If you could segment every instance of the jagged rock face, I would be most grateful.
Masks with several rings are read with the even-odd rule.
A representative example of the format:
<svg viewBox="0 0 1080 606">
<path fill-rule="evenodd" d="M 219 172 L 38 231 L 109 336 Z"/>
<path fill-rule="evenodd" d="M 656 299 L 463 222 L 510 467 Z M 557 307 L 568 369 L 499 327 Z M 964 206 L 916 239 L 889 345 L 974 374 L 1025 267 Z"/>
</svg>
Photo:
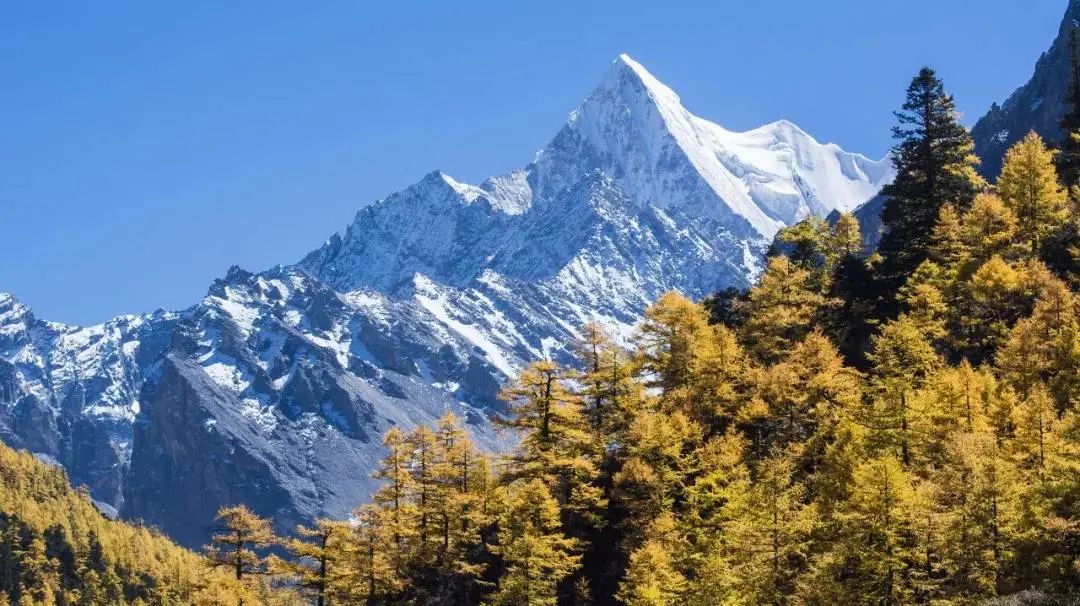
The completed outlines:
<svg viewBox="0 0 1080 606">
<path fill-rule="evenodd" d="M 1060 122 L 1067 110 L 1067 98 L 1071 69 L 1072 39 L 1080 23 L 1080 0 L 1070 0 L 1066 13 L 1053 44 L 1039 59 L 1029 82 L 1019 88 L 1000 106 L 995 103 L 987 114 L 976 123 L 972 130 L 975 143 L 975 151 L 981 160 L 980 172 L 988 179 L 994 180 L 1000 174 L 1004 152 L 1033 130 L 1048 141 L 1057 142 L 1062 138 Z"/>
<path fill-rule="evenodd" d="M 986 179 L 995 180 L 1001 171 L 1004 155 L 1009 148 L 1033 130 L 1050 142 L 1059 141 L 1062 135 L 1059 123 L 1067 110 L 1066 103 L 1071 67 L 1070 40 L 1080 25 L 1080 0 L 1071 0 L 1057 36 L 1050 49 L 1039 58 L 1031 81 L 1016 90 L 1001 107 L 995 103 L 988 113 L 977 122 L 972 130 L 976 153 L 981 160 L 979 171 Z M 881 217 L 886 197 L 878 195 L 853 210 L 853 214 L 860 224 L 865 250 L 876 249 L 883 232 Z M 835 220 L 837 214 L 832 213 L 830 219 Z"/>
<path fill-rule="evenodd" d="M 205 523 L 223 503 L 248 503 L 276 519 L 284 531 L 320 515 L 342 516 L 368 496 L 375 485 L 369 475 L 382 455 L 381 436 L 389 427 L 432 423 L 448 409 L 467 419 L 480 443 L 495 448 L 500 441 L 484 424 L 482 410 L 471 403 L 492 407 L 497 383 L 494 378 L 461 387 L 470 372 L 493 373 L 464 342 L 448 339 L 432 342 L 420 321 L 381 295 L 357 292 L 345 297 L 296 269 L 280 268 L 256 275 L 235 269 L 211 287 L 208 297 L 177 320 L 168 354 L 150 367 L 134 432 L 134 445 L 123 513 L 159 525 L 190 545 L 204 539 Z M 179 505 L 171 495 L 183 494 Z"/>
<path fill-rule="evenodd" d="M 125 468 L 132 446 L 131 424 L 139 411 L 139 391 L 143 379 L 140 365 L 161 355 L 176 315 L 163 312 L 142 316 L 123 316 L 97 326 L 82 328 L 41 321 L 10 295 L 0 294 L 0 438 L 12 445 L 45 454 L 63 464 L 78 483 L 85 483 L 100 500 L 117 505 L 122 504 Z"/>
<path fill-rule="evenodd" d="M 891 178 L 891 167 L 816 141 L 788 122 L 736 134 L 688 113 L 673 92 L 624 55 L 531 165 L 473 187 L 438 172 L 360 211 L 350 226 L 297 264 L 255 274 L 234 268 L 197 304 L 182 312 L 123 317 L 95 327 L 80 328 L 39 321 L 12 297 L 0 294 L 0 440 L 57 459 L 100 500 L 127 517 L 144 519 L 188 545 L 201 545 L 218 506 L 241 502 L 277 519 L 283 530 L 318 516 L 343 516 L 374 489 L 370 473 L 383 453 L 379 440 L 388 427 L 431 423 L 448 409 L 464 417 L 481 445 L 498 449 L 514 438 L 492 431 L 487 416 L 502 408 L 496 394 L 507 379 L 536 357 L 567 359 L 567 347 L 584 323 L 596 320 L 625 341 L 647 305 L 668 289 L 699 298 L 728 285 L 748 286 L 776 229 L 814 213 L 852 209 Z"/>
</svg>

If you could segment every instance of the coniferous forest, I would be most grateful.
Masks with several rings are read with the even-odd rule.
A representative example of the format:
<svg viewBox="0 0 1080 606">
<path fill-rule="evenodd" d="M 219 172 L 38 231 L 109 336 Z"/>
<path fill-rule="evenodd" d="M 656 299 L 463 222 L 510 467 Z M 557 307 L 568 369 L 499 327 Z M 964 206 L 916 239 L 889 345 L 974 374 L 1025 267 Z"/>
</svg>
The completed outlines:
<svg viewBox="0 0 1080 606">
<path fill-rule="evenodd" d="M 242 588 L 227 574 L 209 569 L 203 557 L 177 546 L 167 538 L 149 529 L 107 519 L 97 508 L 85 491 L 71 489 L 64 470 L 38 460 L 31 455 L 0 445 L 0 595 L 7 599 L 2 603 L 20 606 L 68 606 L 130 604 L 143 605 L 217 604 L 234 603 Z"/>
<path fill-rule="evenodd" d="M 390 431 L 382 438 L 388 454 L 375 474 L 382 486 L 348 521 L 321 520 L 286 537 L 274 536 L 271 523 L 241 506 L 222 509 L 203 557 L 173 547 L 148 531 L 100 519 L 85 498 L 64 493 L 64 476 L 23 455 L 0 454 L 5 490 L 0 495 L 0 588 L 12 604 L 430 604 L 469 605 L 972 604 L 1010 595 L 1018 603 L 1065 603 L 1080 587 L 1080 133 L 1049 143 L 1032 134 L 1009 150 L 996 184 L 980 179 L 969 132 L 958 123 L 953 101 L 933 71 L 924 68 L 912 81 L 894 127 L 896 179 L 884 192 L 883 236 L 877 251 L 863 251 L 859 223 L 852 215 L 806 221 L 781 231 L 756 286 L 747 292 L 725 291 L 698 304 L 672 292 L 652 304 L 628 347 L 617 343 L 596 325 L 583 327 L 574 364 L 536 361 L 502 392 L 506 413 L 495 421 L 521 439 L 512 453 L 483 453 L 452 414 L 433 427 Z M 1067 127 L 1080 125 L 1080 95 L 1074 82 Z"/>
</svg>

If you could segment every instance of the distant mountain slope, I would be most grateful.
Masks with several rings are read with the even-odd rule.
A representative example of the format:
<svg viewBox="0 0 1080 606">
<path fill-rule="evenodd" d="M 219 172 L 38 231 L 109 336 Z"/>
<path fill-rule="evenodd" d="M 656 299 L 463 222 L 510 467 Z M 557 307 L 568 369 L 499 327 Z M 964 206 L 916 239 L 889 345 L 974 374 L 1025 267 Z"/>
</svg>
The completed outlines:
<svg viewBox="0 0 1080 606">
<path fill-rule="evenodd" d="M 1062 136 L 1059 124 L 1066 111 L 1066 102 L 1071 70 L 1071 56 L 1074 46 L 1072 39 L 1080 23 L 1080 0 L 1070 0 L 1057 36 L 1048 50 L 1038 60 L 1032 78 L 1017 90 L 1000 106 L 995 103 L 987 114 L 976 123 L 972 130 L 976 145 L 975 152 L 982 161 L 980 172 L 989 179 L 994 180 L 1000 172 L 1005 151 L 1033 130 L 1045 139 L 1055 142 L 1060 140 Z"/>
<path fill-rule="evenodd" d="M 817 141 L 786 120 L 738 134 L 688 113 L 676 94 L 624 55 L 529 166 L 473 186 L 438 172 L 358 212 L 351 225 L 295 265 L 254 274 L 235 268 L 212 285 L 204 299 L 187 310 L 118 318 L 102 325 L 82 328 L 43 321 L 12 297 L 0 294 L 0 440 L 53 457 L 122 515 L 152 522 L 189 546 L 203 543 L 207 524 L 220 504 L 243 502 L 287 527 L 319 515 L 343 516 L 375 486 L 369 474 L 382 452 L 380 437 L 388 427 L 430 423 L 449 408 L 465 418 L 480 444 L 494 449 L 512 438 L 492 431 L 486 416 L 500 408 L 496 395 L 505 380 L 536 357 L 562 358 L 583 323 L 596 320 L 623 339 L 649 303 L 670 289 L 698 298 L 729 285 L 747 286 L 759 270 L 761 256 L 777 229 L 809 215 L 856 207 L 892 178 L 891 166 Z"/>
<path fill-rule="evenodd" d="M 848 153 L 831 144 L 821 144 L 789 122 L 781 121 L 743 133 L 730 131 L 687 112 L 678 96 L 633 60 L 623 54 L 550 143 L 524 169 L 487 180 L 478 186 L 463 184 L 440 172 L 432 173 L 417 184 L 360 211 L 351 225 L 301 261 L 300 267 L 343 293 L 371 287 L 433 312 L 433 300 L 417 295 L 416 280 L 439 287 L 438 314 L 453 317 L 482 351 L 494 352 L 488 361 L 507 371 L 506 360 L 556 355 L 545 343 L 570 341 L 583 323 L 596 320 L 618 335 L 627 333 L 648 303 L 672 288 L 698 298 L 729 285 L 746 286 L 758 270 L 761 256 L 777 229 L 813 214 L 824 216 L 833 209 L 849 210 L 873 196 L 893 175 L 891 163 Z M 500 326 L 491 325 L 484 317 L 500 317 Z"/>
</svg>

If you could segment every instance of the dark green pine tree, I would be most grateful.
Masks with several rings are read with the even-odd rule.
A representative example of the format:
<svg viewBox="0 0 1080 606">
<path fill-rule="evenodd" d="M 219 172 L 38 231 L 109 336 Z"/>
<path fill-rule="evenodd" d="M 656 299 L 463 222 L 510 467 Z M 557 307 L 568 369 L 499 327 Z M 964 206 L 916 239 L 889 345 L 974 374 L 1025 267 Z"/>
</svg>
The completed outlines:
<svg viewBox="0 0 1080 606">
<path fill-rule="evenodd" d="M 948 202 L 960 209 L 967 209 L 976 194 L 980 181 L 974 169 L 978 161 L 973 154 L 973 141 L 967 129 L 958 123 L 953 97 L 945 92 L 943 83 L 930 68 L 923 68 L 910 84 L 902 110 L 895 113 L 898 123 L 893 129 L 893 137 L 897 142 L 892 151 L 898 177 L 881 192 L 888 197 L 881 217 L 885 230 L 878 250 L 883 258 L 879 269 L 886 307 L 893 307 L 895 293 L 908 277 L 928 256 L 932 233 L 942 206 Z"/>
<path fill-rule="evenodd" d="M 1063 135 L 1057 160 L 1059 177 L 1063 185 L 1071 191 L 1074 187 L 1080 186 L 1080 139 L 1076 138 L 1080 135 L 1080 59 L 1077 46 L 1080 36 L 1080 28 L 1073 28 L 1070 44 L 1071 70 L 1070 83 L 1067 100 L 1067 111 L 1060 123 Z"/>
</svg>

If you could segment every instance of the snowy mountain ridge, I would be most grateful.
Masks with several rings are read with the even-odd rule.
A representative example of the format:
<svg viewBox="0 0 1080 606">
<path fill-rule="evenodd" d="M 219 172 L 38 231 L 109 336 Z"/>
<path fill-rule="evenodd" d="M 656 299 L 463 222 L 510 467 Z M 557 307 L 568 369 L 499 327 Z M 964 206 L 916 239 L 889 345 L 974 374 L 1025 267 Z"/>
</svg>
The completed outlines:
<svg viewBox="0 0 1080 606">
<path fill-rule="evenodd" d="M 503 383 L 534 358 L 566 359 L 568 346 L 586 322 L 597 321 L 625 342 L 648 304 L 670 289 L 698 298 L 729 285 L 747 286 L 760 269 L 762 254 L 777 229 L 810 215 L 854 208 L 892 178 L 891 166 L 817 141 L 786 120 L 737 134 L 687 112 L 677 94 L 623 54 L 548 145 L 525 168 L 470 186 L 438 171 L 358 212 L 351 225 L 294 265 L 253 274 L 235 267 L 189 310 L 120 318 L 84 329 L 41 321 L 9 295 L 0 295 L 0 440 L 58 459 L 98 499 L 196 546 L 219 504 L 243 502 L 290 525 L 320 515 L 342 516 L 374 487 L 368 474 L 382 454 L 379 438 L 388 427 L 430 423 L 447 409 L 465 418 L 481 443 L 494 448 L 506 441 L 486 424 L 486 415 L 501 408 L 496 396 Z"/>
</svg>

